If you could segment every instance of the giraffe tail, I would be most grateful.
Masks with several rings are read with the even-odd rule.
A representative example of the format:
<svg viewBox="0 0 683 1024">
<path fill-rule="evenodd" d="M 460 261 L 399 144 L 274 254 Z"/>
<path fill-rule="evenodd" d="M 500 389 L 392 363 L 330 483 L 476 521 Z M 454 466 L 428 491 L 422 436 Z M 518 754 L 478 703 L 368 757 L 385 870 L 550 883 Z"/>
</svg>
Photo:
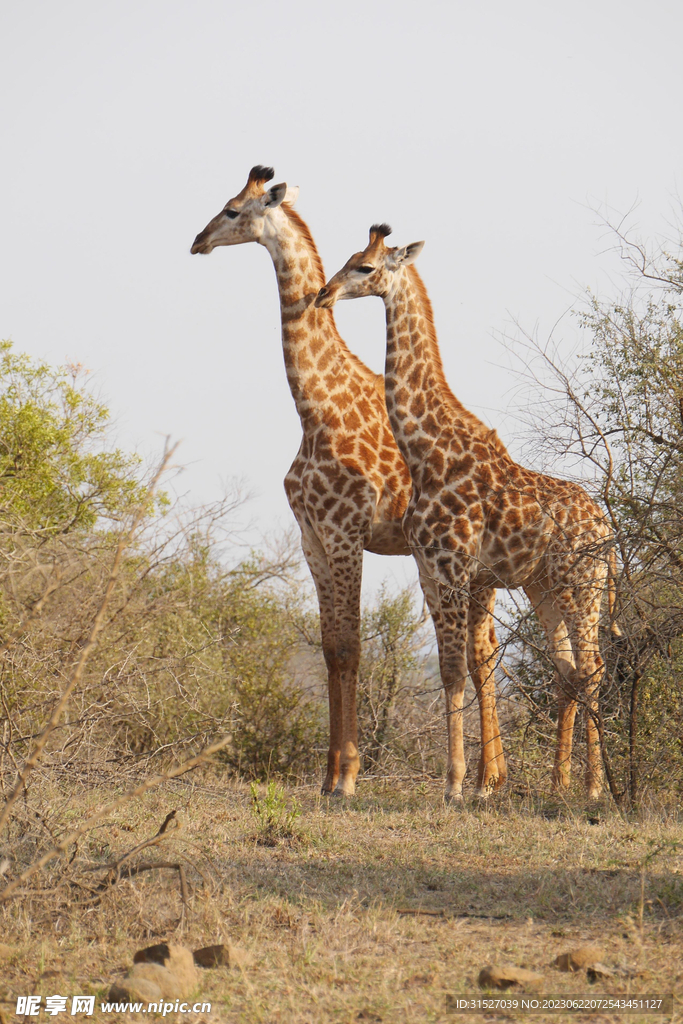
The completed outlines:
<svg viewBox="0 0 683 1024">
<path fill-rule="evenodd" d="M 611 547 L 609 552 L 608 561 L 608 602 L 610 621 L 610 630 L 613 636 L 618 637 L 623 635 L 622 631 L 614 618 L 614 610 L 616 602 L 616 579 L 617 571 L 616 552 L 614 547 Z"/>
</svg>

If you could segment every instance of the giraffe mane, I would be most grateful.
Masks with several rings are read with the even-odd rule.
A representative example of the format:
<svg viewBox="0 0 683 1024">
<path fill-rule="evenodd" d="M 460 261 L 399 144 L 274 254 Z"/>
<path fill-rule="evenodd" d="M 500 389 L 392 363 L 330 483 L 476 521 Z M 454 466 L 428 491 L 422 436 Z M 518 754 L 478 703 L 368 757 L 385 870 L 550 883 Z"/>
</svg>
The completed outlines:
<svg viewBox="0 0 683 1024">
<path fill-rule="evenodd" d="M 470 428 L 480 439 L 491 445 L 502 454 L 508 454 L 496 431 L 485 425 L 477 416 L 466 409 L 453 393 L 446 379 L 443 366 L 434 320 L 433 308 L 426 287 L 413 263 L 405 268 L 412 280 L 420 301 L 421 309 L 427 325 L 427 332 L 431 345 L 433 364 L 435 368 L 436 383 L 440 390 L 444 400 L 458 416 L 466 418 Z"/>
<path fill-rule="evenodd" d="M 383 394 L 384 384 L 383 374 L 378 375 L 368 368 L 358 356 L 348 348 L 346 343 L 339 333 L 334 318 L 333 310 L 329 309 L 319 311 L 327 316 L 329 326 L 333 333 L 339 350 L 361 376 L 373 381 L 375 387 L 379 388 Z M 295 209 L 284 201 L 280 207 L 301 235 L 308 248 L 309 256 L 312 261 L 314 270 L 319 276 L 318 285 L 323 286 L 326 280 L 322 261 L 308 226 Z"/>
<path fill-rule="evenodd" d="M 414 264 L 410 264 L 406 269 L 413 282 L 415 288 L 418 294 L 424 317 L 428 327 L 428 333 L 432 346 L 432 354 L 436 368 L 437 382 L 448 397 L 455 399 L 447 382 L 443 368 L 442 360 L 435 327 L 433 309 L 427 290 Z"/>
<path fill-rule="evenodd" d="M 313 261 L 314 267 L 319 277 L 321 288 L 325 283 L 325 275 L 322 261 L 308 226 L 298 213 L 292 206 L 285 202 L 281 204 L 281 208 L 297 228 L 310 248 L 310 255 Z"/>
</svg>

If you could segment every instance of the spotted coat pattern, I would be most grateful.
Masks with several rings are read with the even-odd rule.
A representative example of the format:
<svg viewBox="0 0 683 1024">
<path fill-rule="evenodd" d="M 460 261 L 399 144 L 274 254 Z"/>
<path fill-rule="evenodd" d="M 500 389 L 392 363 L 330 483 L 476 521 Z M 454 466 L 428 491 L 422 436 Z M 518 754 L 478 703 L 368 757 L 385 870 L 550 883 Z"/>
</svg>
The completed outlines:
<svg viewBox="0 0 683 1024">
<path fill-rule="evenodd" d="M 445 381 L 429 297 L 413 263 L 423 243 L 399 249 L 387 247 L 383 239 L 390 230 L 383 224 L 372 229 L 368 248 L 352 257 L 319 294 L 318 305 L 330 307 L 337 299 L 379 294 L 385 302 L 387 326 L 385 385 L 388 414 L 395 440 L 410 469 L 413 489 L 404 520 L 404 533 L 417 560 L 426 597 L 434 614 L 445 624 L 439 635 L 440 667 L 446 695 L 449 730 L 448 795 L 460 799 L 465 768 L 462 731 L 463 694 L 467 672 L 468 620 L 489 606 L 495 588 L 524 588 L 547 634 L 559 681 L 559 712 L 553 780 L 558 787 L 569 785 L 573 728 L 578 700 L 587 709 L 587 788 L 591 798 L 599 795 L 602 779 L 596 723 L 597 693 L 604 669 L 598 646 L 598 626 L 612 536 L 600 510 L 581 486 L 525 469 L 511 458 L 497 435 L 460 403 Z"/>
<path fill-rule="evenodd" d="M 352 795 L 359 766 L 356 708 L 356 694 L 360 647 L 360 604 L 363 549 L 382 554 L 410 554 L 401 526 L 411 491 L 409 472 L 392 436 L 386 411 L 383 377 L 370 371 L 347 347 L 337 332 L 332 310 L 315 307 L 314 300 L 324 281 L 323 268 L 309 230 L 291 206 L 292 193 L 284 184 L 264 189 L 272 173 L 269 168 L 253 168 L 245 190 L 229 202 L 196 238 L 191 251 L 206 254 L 216 246 L 255 241 L 267 247 L 274 264 L 280 297 L 284 359 L 288 381 L 301 422 L 303 434 L 300 448 L 285 479 L 286 494 L 301 531 L 302 545 L 318 594 L 323 648 L 329 680 L 330 744 L 323 791 Z M 491 692 L 492 676 L 481 680 L 481 689 L 487 700 L 488 732 L 495 732 L 496 778 L 504 776 L 504 764 Z M 490 615 L 483 616 L 480 645 L 489 657 L 496 642 Z M 490 785 L 491 769 L 482 774 L 481 784 Z"/>
</svg>

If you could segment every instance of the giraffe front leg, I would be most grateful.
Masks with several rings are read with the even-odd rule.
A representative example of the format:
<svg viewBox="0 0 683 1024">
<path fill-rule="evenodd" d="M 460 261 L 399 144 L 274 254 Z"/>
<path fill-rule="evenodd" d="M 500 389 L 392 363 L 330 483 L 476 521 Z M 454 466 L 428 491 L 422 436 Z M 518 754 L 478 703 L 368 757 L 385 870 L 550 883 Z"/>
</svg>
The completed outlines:
<svg viewBox="0 0 683 1024">
<path fill-rule="evenodd" d="M 466 575 L 452 566 L 446 567 L 426 550 L 418 550 L 416 554 L 422 587 L 431 610 L 437 637 L 441 678 L 444 688 L 448 745 L 447 777 L 444 798 L 447 803 L 462 803 L 462 785 L 466 770 L 463 730 L 463 699 L 468 674 L 467 663 L 467 643 L 469 587 Z"/>
<path fill-rule="evenodd" d="M 340 772 L 342 740 L 342 707 L 341 678 L 337 650 L 337 636 L 334 599 L 334 587 L 326 555 L 320 542 L 309 526 L 302 529 L 302 549 L 315 584 L 319 606 L 322 649 L 328 676 L 328 694 L 330 735 L 327 759 L 327 768 L 321 791 L 324 795 L 333 793 L 338 783 Z"/>
<path fill-rule="evenodd" d="M 334 796 L 347 797 L 353 796 L 360 767 L 356 700 L 360 651 L 360 611 L 363 547 L 359 539 L 349 552 L 327 547 L 328 563 L 333 584 L 336 631 L 336 656 L 340 681 L 340 754 L 339 775 L 334 791 Z"/>
<path fill-rule="evenodd" d="M 505 783 L 507 773 L 497 714 L 495 684 L 495 658 L 498 644 L 493 623 L 493 613 L 495 601 L 495 588 L 486 588 L 471 595 L 468 616 L 468 645 L 467 650 L 469 674 L 475 687 L 479 706 L 481 738 L 481 751 L 475 795 L 483 800 Z"/>
</svg>

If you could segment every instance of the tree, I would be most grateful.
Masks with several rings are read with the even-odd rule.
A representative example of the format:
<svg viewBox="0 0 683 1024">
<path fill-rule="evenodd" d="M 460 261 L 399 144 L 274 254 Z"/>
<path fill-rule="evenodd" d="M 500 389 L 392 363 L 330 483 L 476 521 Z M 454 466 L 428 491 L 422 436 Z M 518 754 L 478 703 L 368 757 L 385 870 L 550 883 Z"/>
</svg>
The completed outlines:
<svg viewBox="0 0 683 1024">
<path fill-rule="evenodd" d="M 621 804 L 637 802 L 643 784 L 683 784 L 683 739 L 680 733 L 681 710 L 680 640 L 683 635 L 683 310 L 683 259 L 662 249 L 654 257 L 646 246 L 630 241 L 618 225 L 614 228 L 622 255 L 640 278 L 624 297 L 616 301 L 601 300 L 590 294 L 576 315 L 587 337 L 587 347 L 572 371 L 548 348 L 534 347 L 545 368 L 537 379 L 545 394 L 542 412 L 534 421 L 539 453 L 575 461 L 581 478 L 602 501 L 614 533 L 619 564 L 616 610 L 622 637 L 604 644 L 608 671 L 602 695 L 599 726 L 604 761 L 612 796 Z"/>
<path fill-rule="evenodd" d="M 93 527 L 100 518 L 117 520 L 139 501 L 142 493 L 138 477 L 140 459 L 105 446 L 110 423 L 108 409 L 95 399 L 85 386 L 84 376 L 79 367 L 52 368 L 14 351 L 10 342 L 0 342 L 0 529 L 5 536 L 9 531 L 30 532 L 42 539 L 76 529 Z"/>
</svg>

